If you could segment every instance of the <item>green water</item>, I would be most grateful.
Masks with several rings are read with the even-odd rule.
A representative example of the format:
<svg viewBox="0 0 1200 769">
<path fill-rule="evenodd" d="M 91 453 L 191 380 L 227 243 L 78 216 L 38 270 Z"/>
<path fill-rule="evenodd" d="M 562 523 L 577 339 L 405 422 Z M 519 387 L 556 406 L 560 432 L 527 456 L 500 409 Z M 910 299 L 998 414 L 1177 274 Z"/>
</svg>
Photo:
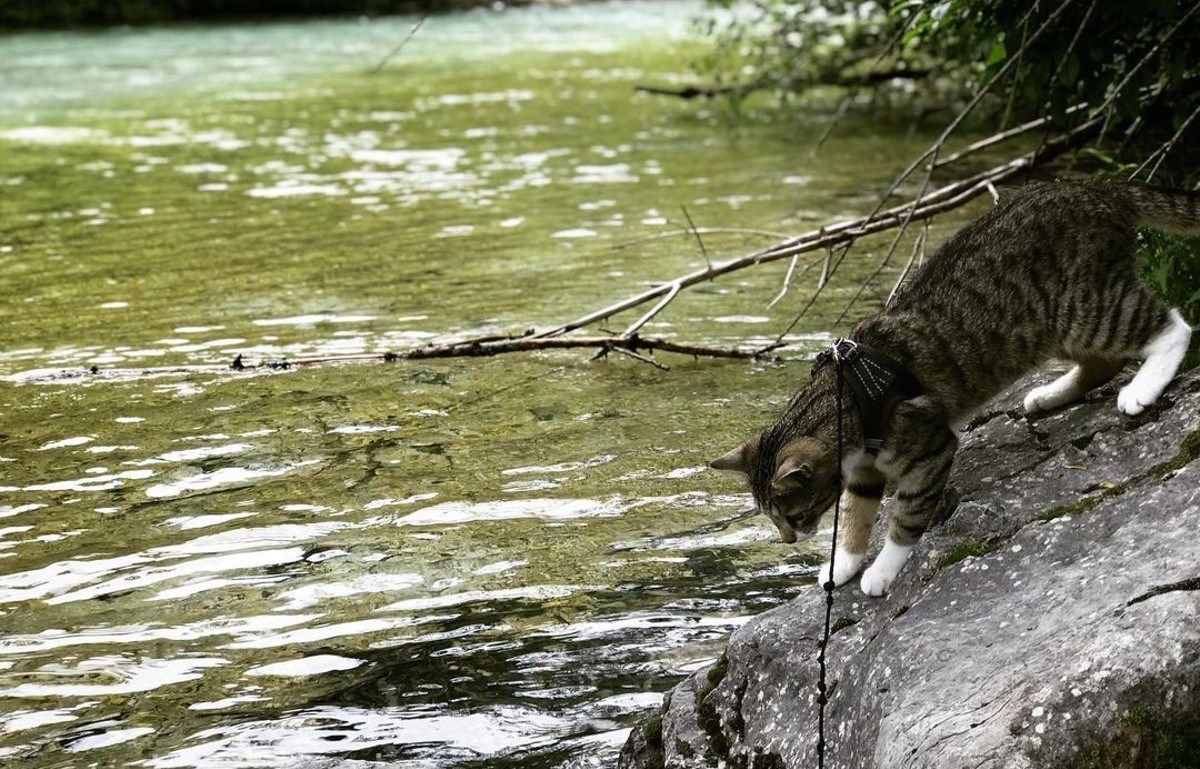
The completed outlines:
<svg viewBox="0 0 1200 769">
<path fill-rule="evenodd" d="M 279 373 L 119 374 L 147 367 L 391 351 L 478 334 L 548 327 L 704 264 L 705 254 L 681 230 L 684 207 L 698 226 L 795 232 L 868 211 L 896 172 L 930 138 L 857 119 L 815 154 L 810 151 L 829 114 L 781 115 L 764 105 L 733 117 L 718 106 L 634 94 L 636 83 L 676 83 L 701 45 L 689 30 L 699 4 L 658 1 L 432 17 L 381 72 L 373 69 L 413 27 L 414 18 L 24 35 L 0 37 L 0 512 L 0 758 L 6 766 L 276 767 L 323 755 L 420 766 L 584 767 L 610 764 L 629 727 L 681 676 L 714 658 L 732 628 L 810 584 L 818 547 L 783 547 L 765 520 L 730 521 L 749 500 L 737 486 L 702 467 L 773 415 L 806 376 L 806 367 L 661 357 L 669 372 L 624 357 L 589 363 L 588 353 L 526 354 L 486 360 L 320 367 Z M 814 276 L 770 309 L 787 266 L 778 263 L 688 291 L 644 331 L 691 342 L 749 346 L 775 339 L 787 327 Z M 820 345 L 884 242 L 861 245 L 823 303 L 787 337 L 796 357 Z M 730 258 L 772 241 L 749 234 L 708 236 L 708 259 Z M 63 377 L 96 365 L 100 375 Z"/>
</svg>

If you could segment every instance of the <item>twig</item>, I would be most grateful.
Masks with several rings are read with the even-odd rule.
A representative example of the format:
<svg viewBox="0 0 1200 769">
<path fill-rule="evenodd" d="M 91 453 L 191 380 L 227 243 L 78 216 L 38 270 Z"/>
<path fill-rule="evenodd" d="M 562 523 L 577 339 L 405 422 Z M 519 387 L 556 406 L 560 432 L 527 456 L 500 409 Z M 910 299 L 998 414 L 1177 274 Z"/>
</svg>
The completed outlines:
<svg viewBox="0 0 1200 769">
<path fill-rule="evenodd" d="M 1052 121 L 1050 117 L 1042 117 L 994 134 L 984 139 L 975 142 L 947 156 L 938 159 L 932 166 L 935 170 L 950 165 L 970 155 L 1001 143 L 1007 140 L 1030 132 L 1046 125 Z M 1081 103 L 1066 109 L 1065 114 L 1070 115 L 1087 108 L 1086 103 Z"/>
<path fill-rule="evenodd" d="M 889 70 L 870 71 L 863 75 L 792 80 L 788 84 L 794 90 L 824 86 L 851 88 L 873 87 L 894 79 L 919 80 L 929 77 L 934 71 L 927 69 L 917 69 L 909 67 L 895 67 Z M 698 97 L 708 99 L 731 94 L 743 95 L 778 85 L 772 78 L 765 77 L 748 83 L 724 85 L 699 86 L 693 85 L 676 88 L 645 85 L 635 85 L 635 91 L 654 95 L 667 96 L 690 100 Z"/>
<path fill-rule="evenodd" d="M 832 246 L 826 248 L 821 275 L 818 280 L 817 289 L 819 291 L 824 288 L 829 279 L 831 273 L 832 253 Z"/>
<path fill-rule="evenodd" d="M 825 128 L 820 135 L 811 150 L 809 154 L 815 156 L 819 150 L 832 134 L 839 124 L 853 102 L 857 99 L 858 89 L 854 88 L 842 98 L 830 122 Z"/>
<path fill-rule="evenodd" d="M 825 128 L 812 149 L 811 154 L 815 155 L 832 134 L 844 116 L 851 104 L 856 100 L 860 85 L 850 86 L 850 92 L 841 100 L 829 125 Z M 875 57 L 868 74 L 877 72 L 874 68 L 880 64 L 886 56 L 894 51 L 918 16 L 920 6 L 914 6 L 913 10 L 896 30 L 892 37 Z M 925 77 L 933 74 L 932 70 L 926 70 L 921 73 Z M 885 82 L 886 77 L 877 82 Z"/>
<path fill-rule="evenodd" d="M 500 340 L 479 344 L 471 340 L 441 345 L 431 345 L 396 354 L 396 360 L 406 360 L 459 357 L 487 357 L 510 352 L 587 348 L 624 349 L 632 352 L 647 351 L 660 351 L 697 356 L 746 359 L 761 357 L 761 351 L 755 351 L 676 342 L 660 338 L 649 338 L 632 335 L 613 337 L 608 336 L 590 337 L 579 336 L 548 338 L 528 336 L 506 340 Z"/>
<path fill-rule="evenodd" d="M 952 135 L 999 81 L 1018 61 L 1021 53 L 1036 41 L 1045 31 L 1074 0 L 1064 0 L 1028 39 L 1023 40 L 1021 48 L 1001 66 L 975 94 L 928 149 L 908 166 L 892 183 L 882 197 L 880 205 L 896 191 L 902 183 L 928 160 L 933 157 L 920 193 L 923 194 L 933 167 L 936 163 L 937 156 L 947 139 Z"/>
<path fill-rule="evenodd" d="M 513 352 L 597 348 L 601 353 L 614 352 L 626 354 L 666 370 L 665 365 L 641 355 L 641 351 L 658 351 L 698 357 L 737 359 L 760 359 L 778 347 L 761 350 L 752 350 L 677 342 L 659 338 L 641 337 L 635 334 L 619 336 L 578 336 L 549 339 L 536 339 L 527 334 L 513 337 L 493 337 L 430 345 L 401 352 L 394 352 L 273 360 L 246 361 L 240 354 L 229 365 L 207 364 L 131 368 L 112 367 L 68 368 L 53 370 L 39 370 L 36 376 L 15 375 L 6 379 L 26 383 L 41 383 L 134 378 L 154 376 L 206 374 L 210 375 L 241 374 L 268 371 L 284 371 L 330 365 L 395 363 L 399 361 L 464 357 L 487 357 Z"/>
<path fill-rule="evenodd" d="M 427 15 L 423 14 L 411 29 L 406 37 L 397 45 L 371 70 L 371 74 L 375 74 L 381 71 L 393 57 L 399 54 L 400 52 L 415 35 L 426 21 Z"/>
<path fill-rule="evenodd" d="M 640 85 L 635 85 L 635 91 L 655 95 L 670 96 L 688 100 L 699 97 L 709 99 L 719 96 L 737 93 L 743 94 L 767 88 L 771 85 L 771 80 L 767 78 L 761 78 L 750 83 L 740 84 L 703 86 L 687 86 L 680 88 L 674 88 Z"/>
<path fill-rule="evenodd" d="M 906 205 L 891 209 L 883 214 L 856 220 L 854 233 L 839 231 L 839 235 L 849 235 L 849 237 L 838 237 L 838 242 L 847 244 L 861 236 L 902 226 L 913 218 L 925 218 L 959 207 L 995 185 L 1013 177 L 1074 147 L 1097 131 L 1103 122 L 1103 118 L 1094 118 L 1059 136 L 1032 151 L 982 173 L 936 190 Z M 776 345 L 790 333 L 818 299 L 820 292 L 815 290 L 802 309 L 776 338 Z M 882 221 L 888 222 L 887 226 L 877 226 Z"/>
<path fill-rule="evenodd" d="M 782 287 L 778 295 L 767 304 L 768 309 L 772 307 L 785 297 L 794 278 L 794 269 L 800 254 L 796 254 L 792 258 Z M 800 270 L 799 275 L 803 275 L 817 265 L 827 262 L 825 255 L 811 260 Z"/>
<path fill-rule="evenodd" d="M 669 367 L 661 363 L 639 353 L 619 347 L 614 347 L 613 351 L 627 356 L 639 361 L 650 365 L 663 371 L 670 371 Z"/>
<path fill-rule="evenodd" d="M 896 280 L 890 293 L 884 305 L 890 305 L 895 296 L 900 289 L 904 281 L 907 277 L 919 253 L 923 260 L 930 224 L 929 220 L 926 219 L 922 230 L 915 241 L 913 250 L 901 273 Z"/>
<path fill-rule="evenodd" d="M 1188 116 L 1175 133 L 1167 142 L 1161 145 L 1152 153 L 1134 170 L 1129 179 L 1135 179 L 1142 170 L 1153 160 L 1157 157 L 1157 160 L 1147 176 L 1147 181 L 1151 180 L 1166 157 L 1185 133 L 1191 124 L 1200 114 L 1200 105 Z"/>
<path fill-rule="evenodd" d="M 795 253 L 790 261 L 779 292 L 767 305 L 768 309 L 772 307 L 785 297 L 789 289 L 794 272 L 800 255 Z"/>
<path fill-rule="evenodd" d="M 694 234 L 695 238 L 707 265 L 711 268 L 711 261 L 702 238 L 698 232 L 690 214 L 685 206 L 681 206 L 682 212 L 689 225 L 689 230 Z"/>
<path fill-rule="evenodd" d="M 667 306 L 679 293 L 683 289 L 678 285 L 673 285 L 668 293 L 645 314 L 626 329 L 621 336 L 628 337 L 638 332 L 647 323 Z"/>
</svg>

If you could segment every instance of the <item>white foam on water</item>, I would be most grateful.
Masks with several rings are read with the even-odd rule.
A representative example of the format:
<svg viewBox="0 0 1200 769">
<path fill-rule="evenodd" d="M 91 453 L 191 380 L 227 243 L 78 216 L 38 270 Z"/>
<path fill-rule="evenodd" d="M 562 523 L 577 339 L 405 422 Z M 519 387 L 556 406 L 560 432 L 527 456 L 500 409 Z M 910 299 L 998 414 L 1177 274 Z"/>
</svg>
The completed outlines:
<svg viewBox="0 0 1200 769">
<path fill-rule="evenodd" d="M 306 460 L 279 468 L 257 469 L 229 467 L 186 477 L 173 482 L 153 485 L 146 489 L 146 495 L 153 499 L 160 499 L 174 497 L 193 491 L 204 491 L 225 485 L 242 484 L 265 478 L 282 476 L 304 467 L 320 464 L 321 460 Z"/>
<path fill-rule="evenodd" d="M 255 676 L 304 677 L 330 672 L 349 670 L 364 664 L 364 660 L 325 654 L 267 664 L 246 670 L 244 676 Z"/>
<path fill-rule="evenodd" d="M 33 672 L 52 676 L 57 679 L 76 678 L 90 683 L 24 683 L 0 690 L 0 697 L 39 698 L 97 697 L 125 695 L 151 691 L 172 685 L 201 678 L 204 670 L 229 664 L 227 659 L 216 657 L 196 657 L 166 660 L 144 657 L 134 659 L 118 655 L 87 658 L 73 667 L 56 663 L 44 665 Z M 95 681 L 109 681 L 109 683 L 91 683 Z"/>
</svg>

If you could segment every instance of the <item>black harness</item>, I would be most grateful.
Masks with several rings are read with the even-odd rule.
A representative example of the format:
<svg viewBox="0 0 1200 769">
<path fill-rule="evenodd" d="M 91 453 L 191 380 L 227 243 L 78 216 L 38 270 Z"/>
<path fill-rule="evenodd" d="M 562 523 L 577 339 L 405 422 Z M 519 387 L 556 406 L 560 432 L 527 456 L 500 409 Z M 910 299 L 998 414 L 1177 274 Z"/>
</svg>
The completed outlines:
<svg viewBox="0 0 1200 769">
<path fill-rule="evenodd" d="M 841 371 L 848 384 L 862 423 L 865 451 L 871 456 L 878 455 L 892 412 L 900 402 L 922 395 L 925 391 L 921 383 L 913 373 L 901 364 L 883 353 L 868 346 L 848 339 L 838 339 L 814 358 L 812 370 L 813 374 L 830 362 L 836 360 L 841 362 Z"/>
</svg>

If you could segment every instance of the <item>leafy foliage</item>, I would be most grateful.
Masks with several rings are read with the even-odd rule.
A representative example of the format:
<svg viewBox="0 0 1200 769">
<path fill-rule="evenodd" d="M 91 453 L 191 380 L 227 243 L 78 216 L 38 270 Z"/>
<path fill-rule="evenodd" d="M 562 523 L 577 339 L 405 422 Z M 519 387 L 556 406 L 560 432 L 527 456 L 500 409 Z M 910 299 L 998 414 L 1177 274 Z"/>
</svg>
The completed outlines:
<svg viewBox="0 0 1200 769">
<path fill-rule="evenodd" d="M 878 106 L 881 93 L 900 94 L 905 105 L 942 101 L 961 104 L 983 93 L 983 118 L 999 129 L 1019 117 L 1047 117 L 1060 126 L 1078 123 L 1084 114 L 1104 116 L 1106 123 L 1101 139 L 1089 149 L 1091 165 L 1109 177 L 1149 179 L 1185 187 L 1200 178 L 1196 136 L 1200 136 L 1200 0 L 875 0 L 866 4 L 849 0 L 750 0 L 748 7 L 730 0 L 709 0 L 727 11 L 709 24 L 716 43 L 714 52 L 703 64 L 721 82 L 742 82 L 747 89 L 770 88 L 787 95 L 820 85 L 873 86 L 872 109 Z M 1192 325 L 1200 325 L 1200 240 L 1184 241 L 1155 233 L 1145 233 L 1139 261 L 1143 273 L 1171 305 L 1178 307 Z"/>
<path fill-rule="evenodd" d="M 880 0 L 864 3 L 847 0 L 751 0 L 747 9 L 733 0 L 712 0 L 712 5 L 735 9 L 708 22 L 717 48 L 703 64 L 719 82 L 735 81 L 789 92 L 823 84 L 875 84 L 908 90 L 918 78 L 928 88 L 945 88 L 948 81 L 957 83 L 961 93 L 970 93 L 988 84 L 1006 110 L 1062 116 L 1075 104 L 1104 105 L 1115 125 L 1131 122 L 1143 113 L 1138 99 L 1150 88 L 1160 89 L 1159 102 L 1166 105 L 1176 127 L 1200 102 L 1200 10 L 1195 0 L 1035 0 Z"/>
<path fill-rule="evenodd" d="M 1185 240 L 1171 237 L 1155 231 L 1146 230 L 1139 233 L 1140 247 L 1138 256 L 1140 270 L 1146 279 L 1170 305 L 1179 309 L 1188 323 L 1194 327 L 1200 326 L 1200 239 Z"/>
<path fill-rule="evenodd" d="M 895 20 L 875 4 L 849 0 L 795 0 L 787 3 L 776 0 L 755 0 L 748 5 L 731 0 L 713 0 L 712 4 L 732 9 L 727 15 L 709 17 L 707 31 L 718 43 L 701 65 L 722 85 L 741 83 L 751 89 L 772 86 L 784 92 L 799 91 L 812 86 L 867 84 L 877 73 L 886 71 L 902 78 L 905 74 L 924 75 L 935 60 L 894 48 L 897 31 Z"/>
</svg>

